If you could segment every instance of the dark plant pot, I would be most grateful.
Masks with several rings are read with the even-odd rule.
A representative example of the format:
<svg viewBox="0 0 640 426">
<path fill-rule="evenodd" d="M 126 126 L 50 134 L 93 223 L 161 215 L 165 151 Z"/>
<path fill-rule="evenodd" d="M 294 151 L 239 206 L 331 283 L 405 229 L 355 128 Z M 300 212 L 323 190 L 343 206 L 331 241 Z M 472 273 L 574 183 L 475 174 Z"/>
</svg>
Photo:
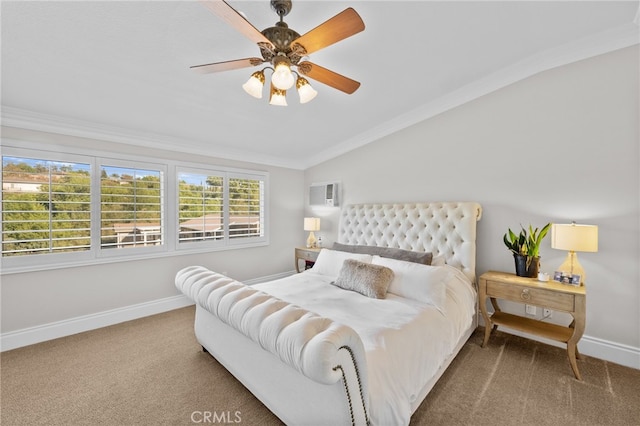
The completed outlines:
<svg viewBox="0 0 640 426">
<path fill-rule="evenodd" d="M 537 277 L 539 270 L 539 257 L 530 258 L 526 255 L 514 254 L 516 273 L 517 276 L 526 277 Z"/>
</svg>

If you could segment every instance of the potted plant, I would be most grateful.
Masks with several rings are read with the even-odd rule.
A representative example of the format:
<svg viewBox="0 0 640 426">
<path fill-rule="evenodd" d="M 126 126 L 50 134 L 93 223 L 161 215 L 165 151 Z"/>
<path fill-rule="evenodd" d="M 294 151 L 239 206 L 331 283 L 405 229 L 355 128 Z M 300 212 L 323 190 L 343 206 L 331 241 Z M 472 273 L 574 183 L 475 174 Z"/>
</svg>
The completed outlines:
<svg viewBox="0 0 640 426">
<path fill-rule="evenodd" d="M 552 224 L 548 223 L 542 229 L 534 228 L 530 224 L 527 231 L 522 225 L 520 234 L 516 234 L 509 228 L 507 233 L 504 234 L 503 241 L 509 250 L 513 253 L 516 267 L 516 275 L 526 277 L 533 277 L 537 276 L 539 269 L 539 251 L 541 242 L 547 234 Z"/>
</svg>

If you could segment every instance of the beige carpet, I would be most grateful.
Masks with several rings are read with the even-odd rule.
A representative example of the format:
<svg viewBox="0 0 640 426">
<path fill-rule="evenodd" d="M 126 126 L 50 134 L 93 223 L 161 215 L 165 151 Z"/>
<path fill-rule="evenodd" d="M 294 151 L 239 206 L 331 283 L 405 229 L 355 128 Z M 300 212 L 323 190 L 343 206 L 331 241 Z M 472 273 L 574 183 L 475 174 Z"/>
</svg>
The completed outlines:
<svg viewBox="0 0 640 426">
<path fill-rule="evenodd" d="M 220 365 L 200 348 L 193 334 L 193 308 L 189 307 L 150 317 L 2 353 L 0 358 L 1 376 L 0 422 L 3 426 L 26 425 L 178 425 L 237 423 L 249 425 L 273 425 L 281 423 Z M 578 362 L 585 382 L 578 382 L 573 378 L 564 350 L 499 332 L 493 336 L 488 348 L 479 347 L 481 333 L 477 331 L 412 418 L 412 425 L 640 425 L 640 371 L 587 357 Z"/>
</svg>

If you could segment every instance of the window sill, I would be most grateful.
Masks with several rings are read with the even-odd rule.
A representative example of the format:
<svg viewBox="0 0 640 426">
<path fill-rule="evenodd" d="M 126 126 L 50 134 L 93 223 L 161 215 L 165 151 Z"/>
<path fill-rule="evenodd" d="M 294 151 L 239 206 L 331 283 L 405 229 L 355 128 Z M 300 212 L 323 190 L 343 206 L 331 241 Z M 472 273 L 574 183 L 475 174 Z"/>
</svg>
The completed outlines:
<svg viewBox="0 0 640 426">
<path fill-rule="evenodd" d="M 221 247 L 211 247 L 196 249 L 185 249 L 152 253 L 148 254 L 137 254 L 130 256 L 122 256 L 112 257 L 94 258 L 90 260 L 60 262 L 53 264 L 48 264 L 8 267 L 0 260 L 0 276 L 7 275 L 51 270 L 64 269 L 125 262 L 155 259 L 215 252 L 267 246 L 269 245 L 269 241 L 262 241 L 260 242 L 253 242 L 248 244 L 228 245 Z"/>
</svg>

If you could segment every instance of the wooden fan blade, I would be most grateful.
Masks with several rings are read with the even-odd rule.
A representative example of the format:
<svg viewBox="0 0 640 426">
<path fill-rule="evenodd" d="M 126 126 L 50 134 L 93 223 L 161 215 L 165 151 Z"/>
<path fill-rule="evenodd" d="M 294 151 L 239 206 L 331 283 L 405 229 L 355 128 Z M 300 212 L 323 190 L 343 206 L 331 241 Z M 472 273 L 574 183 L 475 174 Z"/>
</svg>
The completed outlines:
<svg viewBox="0 0 640 426">
<path fill-rule="evenodd" d="M 310 54 L 335 43 L 351 36 L 364 30 L 365 26 L 361 18 L 353 8 L 348 8 L 336 15 L 300 37 L 292 42 L 291 45 L 299 44 L 305 49 L 306 54 Z"/>
<path fill-rule="evenodd" d="M 258 43 L 262 42 L 272 45 L 270 41 L 257 29 L 238 12 L 224 1 L 222 0 L 201 0 L 199 1 L 214 14 L 223 20 L 253 42 Z"/>
<path fill-rule="evenodd" d="M 262 58 L 249 58 L 206 64 L 193 66 L 189 67 L 194 71 L 201 74 L 205 74 L 225 71 L 249 67 L 258 65 L 264 62 Z"/>
<path fill-rule="evenodd" d="M 305 61 L 298 64 L 298 69 L 303 75 L 339 90 L 348 94 L 352 94 L 354 92 L 360 87 L 360 83 L 356 81 L 329 70 L 320 66 L 307 61 Z"/>
</svg>

